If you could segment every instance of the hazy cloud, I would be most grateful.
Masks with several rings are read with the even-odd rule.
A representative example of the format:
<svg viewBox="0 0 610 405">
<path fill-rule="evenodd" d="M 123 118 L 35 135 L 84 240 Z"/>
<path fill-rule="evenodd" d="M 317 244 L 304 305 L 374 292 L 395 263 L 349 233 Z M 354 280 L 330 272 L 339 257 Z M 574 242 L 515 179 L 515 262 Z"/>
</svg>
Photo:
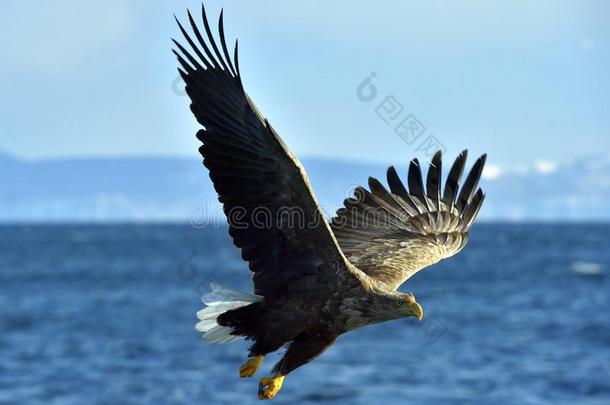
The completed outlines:
<svg viewBox="0 0 610 405">
<path fill-rule="evenodd" d="M 558 165 L 556 162 L 549 160 L 539 160 L 535 162 L 534 167 L 537 172 L 541 174 L 549 174 L 554 172 L 558 169 Z"/>
<path fill-rule="evenodd" d="M 499 177 L 502 173 L 502 171 L 500 167 L 496 165 L 491 164 L 487 164 L 484 168 L 482 173 L 482 177 L 487 180 L 493 180 Z"/>
</svg>

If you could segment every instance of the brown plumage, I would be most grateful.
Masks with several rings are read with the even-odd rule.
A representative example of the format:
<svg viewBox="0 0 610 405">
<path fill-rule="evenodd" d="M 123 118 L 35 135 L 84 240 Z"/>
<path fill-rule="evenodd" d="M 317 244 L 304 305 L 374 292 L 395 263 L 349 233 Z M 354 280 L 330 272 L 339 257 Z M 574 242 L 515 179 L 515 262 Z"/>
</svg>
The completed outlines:
<svg viewBox="0 0 610 405">
<path fill-rule="evenodd" d="M 350 262 L 369 276 L 385 283 L 389 288 L 396 289 L 416 272 L 458 252 L 466 245 L 470 228 L 482 204 L 484 196 L 480 188 L 474 194 L 485 160 L 485 155 L 481 156 L 474 165 L 459 195 L 457 189 L 467 156 L 467 151 L 463 151 L 456 160 L 450 172 L 442 197 L 440 189 L 441 151 L 435 154 L 429 167 L 425 192 L 419 163 L 416 159 L 411 162 L 409 169 L 409 192 L 405 188 L 393 167 L 388 168 L 387 175 L 390 192 L 377 179 L 369 178 L 370 191 L 360 187 L 355 190 L 355 196 L 345 200 L 345 208 L 339 209 L 332 221 L 332 229 L 344 254 Z"/>
<path fill-rule="evenodd" d="M 419 162 L 413 161 L 409 170 L 407 190 L 392 167 L 388 171 L 389 192 L 378 180 L 370 179 L 370 191 L 359 187 L 355 199 L 348 199 L 331 224 L 327 223 L 301 165 L 244 91 L 239 68 L 237 42 L 232 58 L 225 43 L 222 11 L 219 20 L 220 47 L 215 40 L 202 7 L 204 35 L 189 12 L 188 17 L 192 35 L 178 22 L 191 52 L 175 41 L 180 75 L 184 79 L 194 115 L 203 128 L 196 134 L 202 145 L 199 149 L 229 221 L 229 232 L 253 274 L 254 295 L 242 293 L 218 286 L 203 300 L 209 305 L 197 314 L 200 320 L 197 327 L 208 341 L 223 343 L 244 337 L 253 341 L 250 351 L 250 360 L 239 369 L 241 377 L 249 377 L 256 371 L 264 355 L 288 344 L 287 352 L 274 369 L 274 376 L 260 380 L 259 395 L 262 399 L 272 398 L 279 390 L 285 375 L 314 358 L 327 348 L 343 333 L 368 324 L 409 316 L 422 317 L 422 312 L 413 295 L 399 292 L 395 289 L 416 271 L 463 249 L 471 225 L 483 201 L 482 190 L 475 191 L 485 158 L 478 159 L 458 196 L 458 186 L 465 162 L 466 151 L 459 156 L 450 172 L 442 197 L 440 188 L 441 166 L 440 152 L 435 155 L 424 187 Z"/>
</svg>

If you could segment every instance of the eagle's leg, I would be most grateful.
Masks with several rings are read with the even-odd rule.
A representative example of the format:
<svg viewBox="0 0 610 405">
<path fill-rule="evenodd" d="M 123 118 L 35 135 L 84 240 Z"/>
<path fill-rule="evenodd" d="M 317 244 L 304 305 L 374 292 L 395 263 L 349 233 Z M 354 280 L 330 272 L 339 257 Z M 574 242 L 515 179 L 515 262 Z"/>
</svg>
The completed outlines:
<svg viewBox="0 0 610 405">
<path fill-rule="evenodd" d="M 326 350 L 335 341 L 336 336 L 323 332 L 315 331 L 306 331 L 297 336 L 290 344 L 283 358 L 275 365 L 273 370 L 275 373 L 273 377 L 261 378 L 258 393 L 260 399 L 271 399 L 278 393 L 282 386 L 285 376 L 297 368 L 309 362 Z"/>
<path fill-rule="evenodd" d="M 282 386 L 285 376 L 277 373 L 272 377 L 265 377 L 261 378 L 259 384 L 258 395 L 259 399 L 265 400 L 273 398 L 280 390 Z"/>
<path fill-rule="evenodd" d="M 256 355 L 250 359 L 240 367 L 239 372 L 240 378 L 251 377 L 255 374 L 262 363 L 265 355 Z"/>
</svg>

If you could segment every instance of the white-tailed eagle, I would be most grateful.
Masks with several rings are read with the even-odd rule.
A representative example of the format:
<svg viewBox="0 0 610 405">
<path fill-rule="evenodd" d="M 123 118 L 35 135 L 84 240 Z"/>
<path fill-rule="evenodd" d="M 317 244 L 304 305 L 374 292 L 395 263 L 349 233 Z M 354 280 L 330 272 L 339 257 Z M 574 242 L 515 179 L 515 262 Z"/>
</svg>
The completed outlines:
<svg viewBox="0 0 610 405">
<path fill-rule="evenodd" d="M 393 166 L 386 171 L 389 190 L 379 181 L 370 177 L 369 188 L 359 187 L 329 224 L 325 219 L 302 166 L 245 92 L 239 70 L 237 41 L 232 56 L 225 41 L 222 11 L 219 20 L 219 45 L 215 40 L 202 7 L 203 32 L 188 12 L 191 34 L 178 22 L 190 51 L 176 40 L 174 52 L 180 64 L 179 72 L 185 83 L 193 114 L 203 127 L 196 135 L 202 144 L 199 150 L 229 221 L 229 232 L 253 274 L 254 294 L 246 294 L 215 285 L 211 293 L 203 297 L 206 307 L 198 312 L 199 323 L 195 326 L 209 342 L 223 343 L 245 338 L 252 341 L 248 361 L 240 367 L 240 377 L 250 377 L 257 371 L 265 355 L 287 345 L 286 353 L 273 369 L 273 376 L 260 379 L 259 398 L 270 399 L 279 391 L 286 375 L 323 352 L 342 334 L 365 325 L 406 317 L 422 318 L 423 312 L 413 295 L 400 292 L 396 289 L 416 272 L 460 251 L 468 241 L 468 234 L 485 197 L 478 185 L 486 156 L 478 158 L 461 187 L 460 182 L 467 156 L 466 150 L 458 156 L 450 169 L 443 189 L 441 185 L 441 152 L 434 154 L 424 182 L 419 161 L 411 161 L 405 186 Z"/>
</svg>

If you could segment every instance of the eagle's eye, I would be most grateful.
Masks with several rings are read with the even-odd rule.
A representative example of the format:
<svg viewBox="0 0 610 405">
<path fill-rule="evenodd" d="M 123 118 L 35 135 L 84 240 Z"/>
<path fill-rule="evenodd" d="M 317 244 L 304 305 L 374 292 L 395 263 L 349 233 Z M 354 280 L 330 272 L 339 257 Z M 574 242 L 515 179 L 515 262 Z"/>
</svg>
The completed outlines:
<svg viewBox="0 0 610 405">
<path fill-rule="evenodd" d="M 403 294 L 397 303 L 399 307 L 407 307 L 407 308 L 413 305 L 416 301 L 414 295 L 410 293 L 406 294 Z"/>
</svg>

